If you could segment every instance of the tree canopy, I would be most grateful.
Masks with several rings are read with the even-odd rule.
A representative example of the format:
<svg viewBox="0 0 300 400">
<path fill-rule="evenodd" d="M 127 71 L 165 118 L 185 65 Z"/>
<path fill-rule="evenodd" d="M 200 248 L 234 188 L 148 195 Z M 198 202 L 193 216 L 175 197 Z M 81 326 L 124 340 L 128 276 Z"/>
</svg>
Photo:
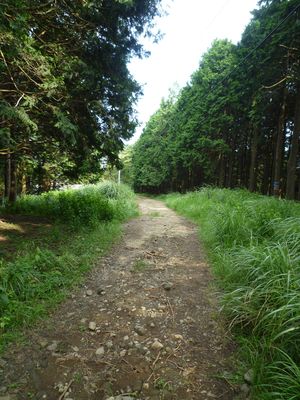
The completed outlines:
<svg viewBox="0 0 300 400">
<path fill-rule="evenodd" d="M 130 74 L 127 67 L 128 62 L 133 55 L 141 57 L 146 54 L 140 43 L 141 34 L 155 37 L 152 24 L 153 17 L 160 13 L 159 0 L 94 0 L 76 1 L 4 0 L 0 5 L 0 150 L 7 194 L 13 198 L 23 187 L 45 189 L 63 176 L 73 177 L 99 169 L 103 158 L 113 164 L 118 162 L 118 153 L 123 147 L 123 140 L 130 138 L 136 125 L 133 106 L 142 89 Z"/>
<path fill-rule="evenodd" d="M 136 145 L 133 158 L 134 184 L 137 190 L 154 192 L 178 190 L 183 191 L 206 184 L 228 187 L 246 187 L 253 191 L 259 191 L 265 194 L 285 195 L 292 199 L 300 196 L 299 143 L 300 125 L 300 5 L 296 0 L 261 1 L 237 46 L 226 40 L 215 40 L 208 52 L 201 59 L 198 70 L 193 73 L 189 82 L 181 91 L 176 99 L 163 101 L 160 108 L 149 120 L 140 139 Z"/>
</svg>

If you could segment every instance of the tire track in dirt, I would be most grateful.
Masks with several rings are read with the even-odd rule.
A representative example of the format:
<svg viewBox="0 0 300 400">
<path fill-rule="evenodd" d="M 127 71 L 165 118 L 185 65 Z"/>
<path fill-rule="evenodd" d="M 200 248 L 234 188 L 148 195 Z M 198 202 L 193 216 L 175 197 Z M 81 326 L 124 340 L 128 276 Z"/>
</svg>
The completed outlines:
<svg viewBox="0 0 300 400">
<path fill-rule="evenodd" d="M 67 300 L 42 324 L 28 333 L 28 344 L 14 347 L 0 360 L 0 392 L 0 399 L 10 400 L 15 399 L 81 400 L 85 399 L 100 400 L 131 400 L 135 399 L 146 400 L 189 400 L 234 399 L 233 389 L 223 380 L 218 377 L 227 371 L 232 348 L 218 314 L 215 291 L 209 269 L 199 243 L 196 227 L 167 208 L 158 200 L 139 198 L 141 216 L 125 224 L 123 238 L 89 275 L 82 286 L 73 292 Z"/>
</svg>

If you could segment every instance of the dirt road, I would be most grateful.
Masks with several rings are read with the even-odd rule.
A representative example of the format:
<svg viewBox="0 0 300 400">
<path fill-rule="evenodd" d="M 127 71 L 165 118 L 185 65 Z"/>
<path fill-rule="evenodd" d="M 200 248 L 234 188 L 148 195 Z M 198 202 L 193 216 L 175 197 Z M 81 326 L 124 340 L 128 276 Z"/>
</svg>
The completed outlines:
<svg viewBox="0 0 300 400">
<path fill-rule="evenodd" d="M 159 201 L 141 198 L 140 203 L 141 216 L 125 224 L 123 238 L 89 275 L 83 285 L 72 293 L 67 301 L 46 321 L 29 333 L 27 345 L 15 347 L 0 360 L 0 399 L 97 400 L 169 399 L 176 400 L 234 399 L 234 393 L 226 382 L 218 377 L 228 371 L 228 360 L 231 354 L 229 342 L 222 327 L 217 310 L 215 289 L 212 284 L 212 278 L 198 240 L 196 227 L 167 208 Z"/>
</svg>

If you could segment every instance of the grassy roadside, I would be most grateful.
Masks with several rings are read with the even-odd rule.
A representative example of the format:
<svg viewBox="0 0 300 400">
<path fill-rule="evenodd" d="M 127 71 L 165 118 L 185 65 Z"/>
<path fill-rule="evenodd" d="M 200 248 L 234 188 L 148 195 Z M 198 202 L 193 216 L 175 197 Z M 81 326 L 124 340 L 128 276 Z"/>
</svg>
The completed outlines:
<svg viewBox="0 0 300 400">
<path fill-rule="evenodd" d="M 64 299 L 70 288 L 82 280 L 85 273 L 93 267 L 100 256 L 104 254 L 118 238 L 121 232 L 121 222 L 138 214 L 133 193 L 127 188 L 105 183 L 99 186 L 86 188 L 81 191 L 64 193 L 64 202 L 59 204 L 57 200 L 61 194 L 57 193 L 49 194 L 45 201 L 40 197 L 31 196 L 22 198 L 9 212 L 34 215 L 36 220 L 37 216 L 53 218 L 50 223 L 38 229 L 33 236 L 11 234 L 6 236 L 9 241 L 9 252 L 1 251 L 0 266 L 0 352 L 4 349 L 7 344 L 21 335 L 22 329 L 32 324 L 38 319 L 43 317 L 60 302 Z M 49 196 L 52 202 L 51 207 L 62 206 L 55 216 L 49 212 Z M 97 200 L 95 207 L 99 207 L 97 212 L 92 208 Z M 92 212 L 93 218 L 84 218 Z M 17 224 L 12 224 L 11 228 L 18 228 Z M 67 217 L 76 214 L 76 218 Z M 99 205 L 106 207 L 104 211 Z M 2 210 L 3 215 L 8 210 Z"/>
<path fill-rule="evenodd" d="M 218 282 L 223 291 L 222 305 L 224 313 L 240 344 L 241 360 L 244 364 L 241 375 L 249 368 L 253 373 L 251 395 L 253 399 L 282 399 L 286 400 L 299 399 L 300 387 L 300 357 L 299 353 L 300 337 L 300 204 L 266 197 L 239 190 L 234 191 L 208 188 L 200 191 L 184 195 L 172 194 L 163 197 L 167 205 L 198 224 L 200 228 L 200 236 L 206 247 Z"/>
</svg>

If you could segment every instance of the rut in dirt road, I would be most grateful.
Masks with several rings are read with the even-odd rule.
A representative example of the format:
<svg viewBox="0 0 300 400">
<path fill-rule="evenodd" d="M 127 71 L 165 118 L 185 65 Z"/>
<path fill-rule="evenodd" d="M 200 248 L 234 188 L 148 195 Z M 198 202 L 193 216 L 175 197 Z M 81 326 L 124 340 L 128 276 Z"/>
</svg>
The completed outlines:
<svg viewBox="0 0 300 400">
<path fill-rule="evenodd" d="M 140 203 L 141 216 L 125 224 L 123 238 L 89 275 L 84 285 L 73 292 L 67 301 L 58 308 L 49 319 L 28 334 L 28 343 L 8 352 L 1 361 L 0 370 L 4 381 L 0 383 L 3 399 L 94 400 L 172 399 L 185 400 L 234 399 L 234 394 L 230 386 L 219 377 L 227 371 L 231 347 L 219 320 L 211 274 L 200 248 L 196 227 L 167 208 L 159 201 L 141 198 Z"/>
</svg>

